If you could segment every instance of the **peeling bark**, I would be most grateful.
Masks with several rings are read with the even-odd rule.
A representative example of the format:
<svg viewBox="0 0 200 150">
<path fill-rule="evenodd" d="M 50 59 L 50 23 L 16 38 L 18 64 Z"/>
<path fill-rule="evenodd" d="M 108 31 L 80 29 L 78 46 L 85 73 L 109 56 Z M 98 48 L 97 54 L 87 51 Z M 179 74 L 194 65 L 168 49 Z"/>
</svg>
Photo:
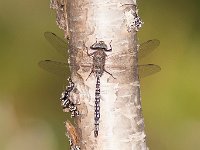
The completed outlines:
<svg viewBox="0 0 200 150">
<path fill-rule="evenodd" d="M 69 37 L 69 50 L 70 56 L 69 60 L 71 68 L 71 76 L 78 92 L 72 96 L 79 99 L 78 109 L 81 115 L 75 119 L 76 125 L 76 131 L 79 141 L 76 141 L 81 150 L 147 150 L 146 141 L 145 142 L 144 120 L 142 114 L 140 94 L 140 84 L 138 76 L 138 68 L 137 53 L 138 49 L 137 38 L 137 32 L 142 23 L 137 14 L 136 0 L 67 0 L 51 0 L 51 8 L 55 9 L 57 13 L 57 23 L 60 28 L 64 30 L 65 37 Z M 112 73 L 115 79 L 104 71 L 102 78 L 100 78 L 101 82 L 100 86 L 101 92 L 101 97 L 100 108 L 101 116 L 100 121 L 99 134 L 97 138 L 94 137 L 94 109 L 96 77 L 93 74 L 86 80 L 91 71 L 92 62 L 92 58 L 88 56 L 84 43 L 88 48 L 95 43 L 96 39 L 99 41 L 104 41 L 108 46 L 110 41 L 112 41 L 112 52 L 107 53 L 105 65 L 105 69 Z M 89 49 L 90 53 L 95 51 Z"/>
</svg>

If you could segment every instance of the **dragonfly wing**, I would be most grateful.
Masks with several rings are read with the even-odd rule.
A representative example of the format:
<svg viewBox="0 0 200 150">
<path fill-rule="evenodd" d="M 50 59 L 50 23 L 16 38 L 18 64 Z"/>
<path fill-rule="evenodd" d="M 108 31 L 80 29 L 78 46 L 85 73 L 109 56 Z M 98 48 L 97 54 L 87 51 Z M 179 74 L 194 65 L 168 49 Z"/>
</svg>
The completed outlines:
<svg viewBox="0 0 200 150">
<path fill-rule="evenodd" d="M 70 75 L 70 71 L 69 67 L 66 63 L 60 62 L 49 60 L 44 60 L 39 62 L 39 66 L 43 69 L 49 72 L 59 76 L 63 78 Z"/>
<path fill-rule="evenodd" d="M 139 77 L 142 78 L 146 77 L 147 76 L 151 75 L 160 71 L 161 70 L 160 66 L 153 64 L 145 64 L 143 65 L 139 65 Z"/>
<path fill-rule="evenodd" d="M 46 32 L 45 31 L 44 36 L 49 43 L 63 56 L 67 57 L 68 59 L 68 43 L 63 40 L 63 39 L 59 37 L 55 34 L 51 32 Z"/>
<path fill-rule="evenodd" d="M 138 54 L 138 58 L 140 59 L 148 55 L 149 54 L 160 45 L 160 41 L 156 39 L 151 39 L 153 40 L 149 40 L 141 44 L 139 48 Z"/>
</svg>

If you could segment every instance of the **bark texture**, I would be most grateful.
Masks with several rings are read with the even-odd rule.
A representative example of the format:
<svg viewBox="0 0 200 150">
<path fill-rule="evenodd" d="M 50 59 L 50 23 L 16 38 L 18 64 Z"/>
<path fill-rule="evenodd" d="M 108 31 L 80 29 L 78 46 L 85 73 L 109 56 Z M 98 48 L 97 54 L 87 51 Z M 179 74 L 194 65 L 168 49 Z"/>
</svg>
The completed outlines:
<svg viewBox="0 0 200 150">
<path fill-rule="evenodd" d="M 139 27 L 137 24 L 138 19 L 136 1 L 132 0 L 51 0 L 51 7 L 57 10 L 57 22 L 60 28 L 64 30 L 65 37 L 69 37 L 69 46 L 71 73 L 72 79 L 75 84 L 77 91 L 73 96 L 79 104 L 78 109 L 81 114 L 79 117 L 75 118 L 76 126 L 76 130 L 79 141 L 75 141 L 81 150 L 147 150 L 146 141 L 145 142 L 144 122 L 141 109 L 140 86 L 137 65 L 138 67 L 137 56 L 138 47 L 137 40 L 137 31 Z M 97 138 L 94 137 L 94 109 L 95 93 L 96 79 L 93 74 L 86 80 L 91 71 L 92 62 L 92 58 L 87 55 L 85 46 L 88 47 L 90 53 L 95 52 L 90 49 L 91 45 L 95 43 L 96 39 L 99 41 L 104 41 L 108 46 L 111 40 L 112 52 L 107 52 L 107 56 L 105 64 L 105 69 L 112 74 L 116 79 L 104 72 L 102 77 L 100 78 L 101 82 L 100 86 L 101 92 L 100 113 L 101 111 L 99 134 Z"/>
</svg>

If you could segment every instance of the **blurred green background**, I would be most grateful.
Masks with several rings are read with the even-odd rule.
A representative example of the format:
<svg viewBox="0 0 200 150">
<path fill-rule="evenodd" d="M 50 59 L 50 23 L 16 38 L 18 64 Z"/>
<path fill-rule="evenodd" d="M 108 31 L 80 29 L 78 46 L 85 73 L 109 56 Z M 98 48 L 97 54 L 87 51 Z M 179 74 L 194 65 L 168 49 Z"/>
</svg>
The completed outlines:
<svg viewBox="0 0 200 150">
<path fill-rule="evenodd" d="M 49 8 L 49 0 L 38 1 L 30 0 L 8 0 L 6 1 L 0 0 L 0 84 L 0 150 L 64 150 L 68 149 L 68 141 L 65 135 L 64 121 L 68 116 L 62 112 L 58 98 L 64 87 L 63 81 L 39 68 L 37 62 L 43 59 L 63 59 L 49 44 L 43 36 L 44 31 L 52 31 L 61 36 L 64 34 L 58 28 L 55 22 L 55 12 Z M 139 13 L 144 22 L 143 27 L 138 34 L 141 43 L 151 39 L 156 38 L 160 40 L 161 44 L 158 49 L 149 56 L 142 60 L 141 64 L 148 63 L 153 63 L 158 64 L 162 67 L 162 71 L 141 81 L 143 112 L 145 119 L 147 138 L 149 148 L 153 150 L 200 150 L 200 92 L 199 87 L 200 81 L 199 77 L 200 73 L 200 53 L 199 49 L 200 43 L 200 2 L 197 0 L 185 1 L 187 0 L 154 0 L 146 1 L 138 1 L 139 5 Z"/>
</svg>

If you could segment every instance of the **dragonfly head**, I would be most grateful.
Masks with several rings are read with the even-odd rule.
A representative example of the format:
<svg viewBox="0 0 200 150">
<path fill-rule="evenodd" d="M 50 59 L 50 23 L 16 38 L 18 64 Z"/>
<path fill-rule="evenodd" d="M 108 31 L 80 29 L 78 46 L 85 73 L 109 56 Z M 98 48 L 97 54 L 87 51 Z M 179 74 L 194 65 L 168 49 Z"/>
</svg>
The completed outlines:
<svg viewBox="0 0 200 150">
<path fill-rule="evenodd" d="M 90 49 L 95 50 L 101 49 L 106 50 L 107 50 L 108 47 L 107 46 L 104 41 L 100 41 L 98 42 L 96 41 L 91 47 L 90 45 Z"/>
</svg>

